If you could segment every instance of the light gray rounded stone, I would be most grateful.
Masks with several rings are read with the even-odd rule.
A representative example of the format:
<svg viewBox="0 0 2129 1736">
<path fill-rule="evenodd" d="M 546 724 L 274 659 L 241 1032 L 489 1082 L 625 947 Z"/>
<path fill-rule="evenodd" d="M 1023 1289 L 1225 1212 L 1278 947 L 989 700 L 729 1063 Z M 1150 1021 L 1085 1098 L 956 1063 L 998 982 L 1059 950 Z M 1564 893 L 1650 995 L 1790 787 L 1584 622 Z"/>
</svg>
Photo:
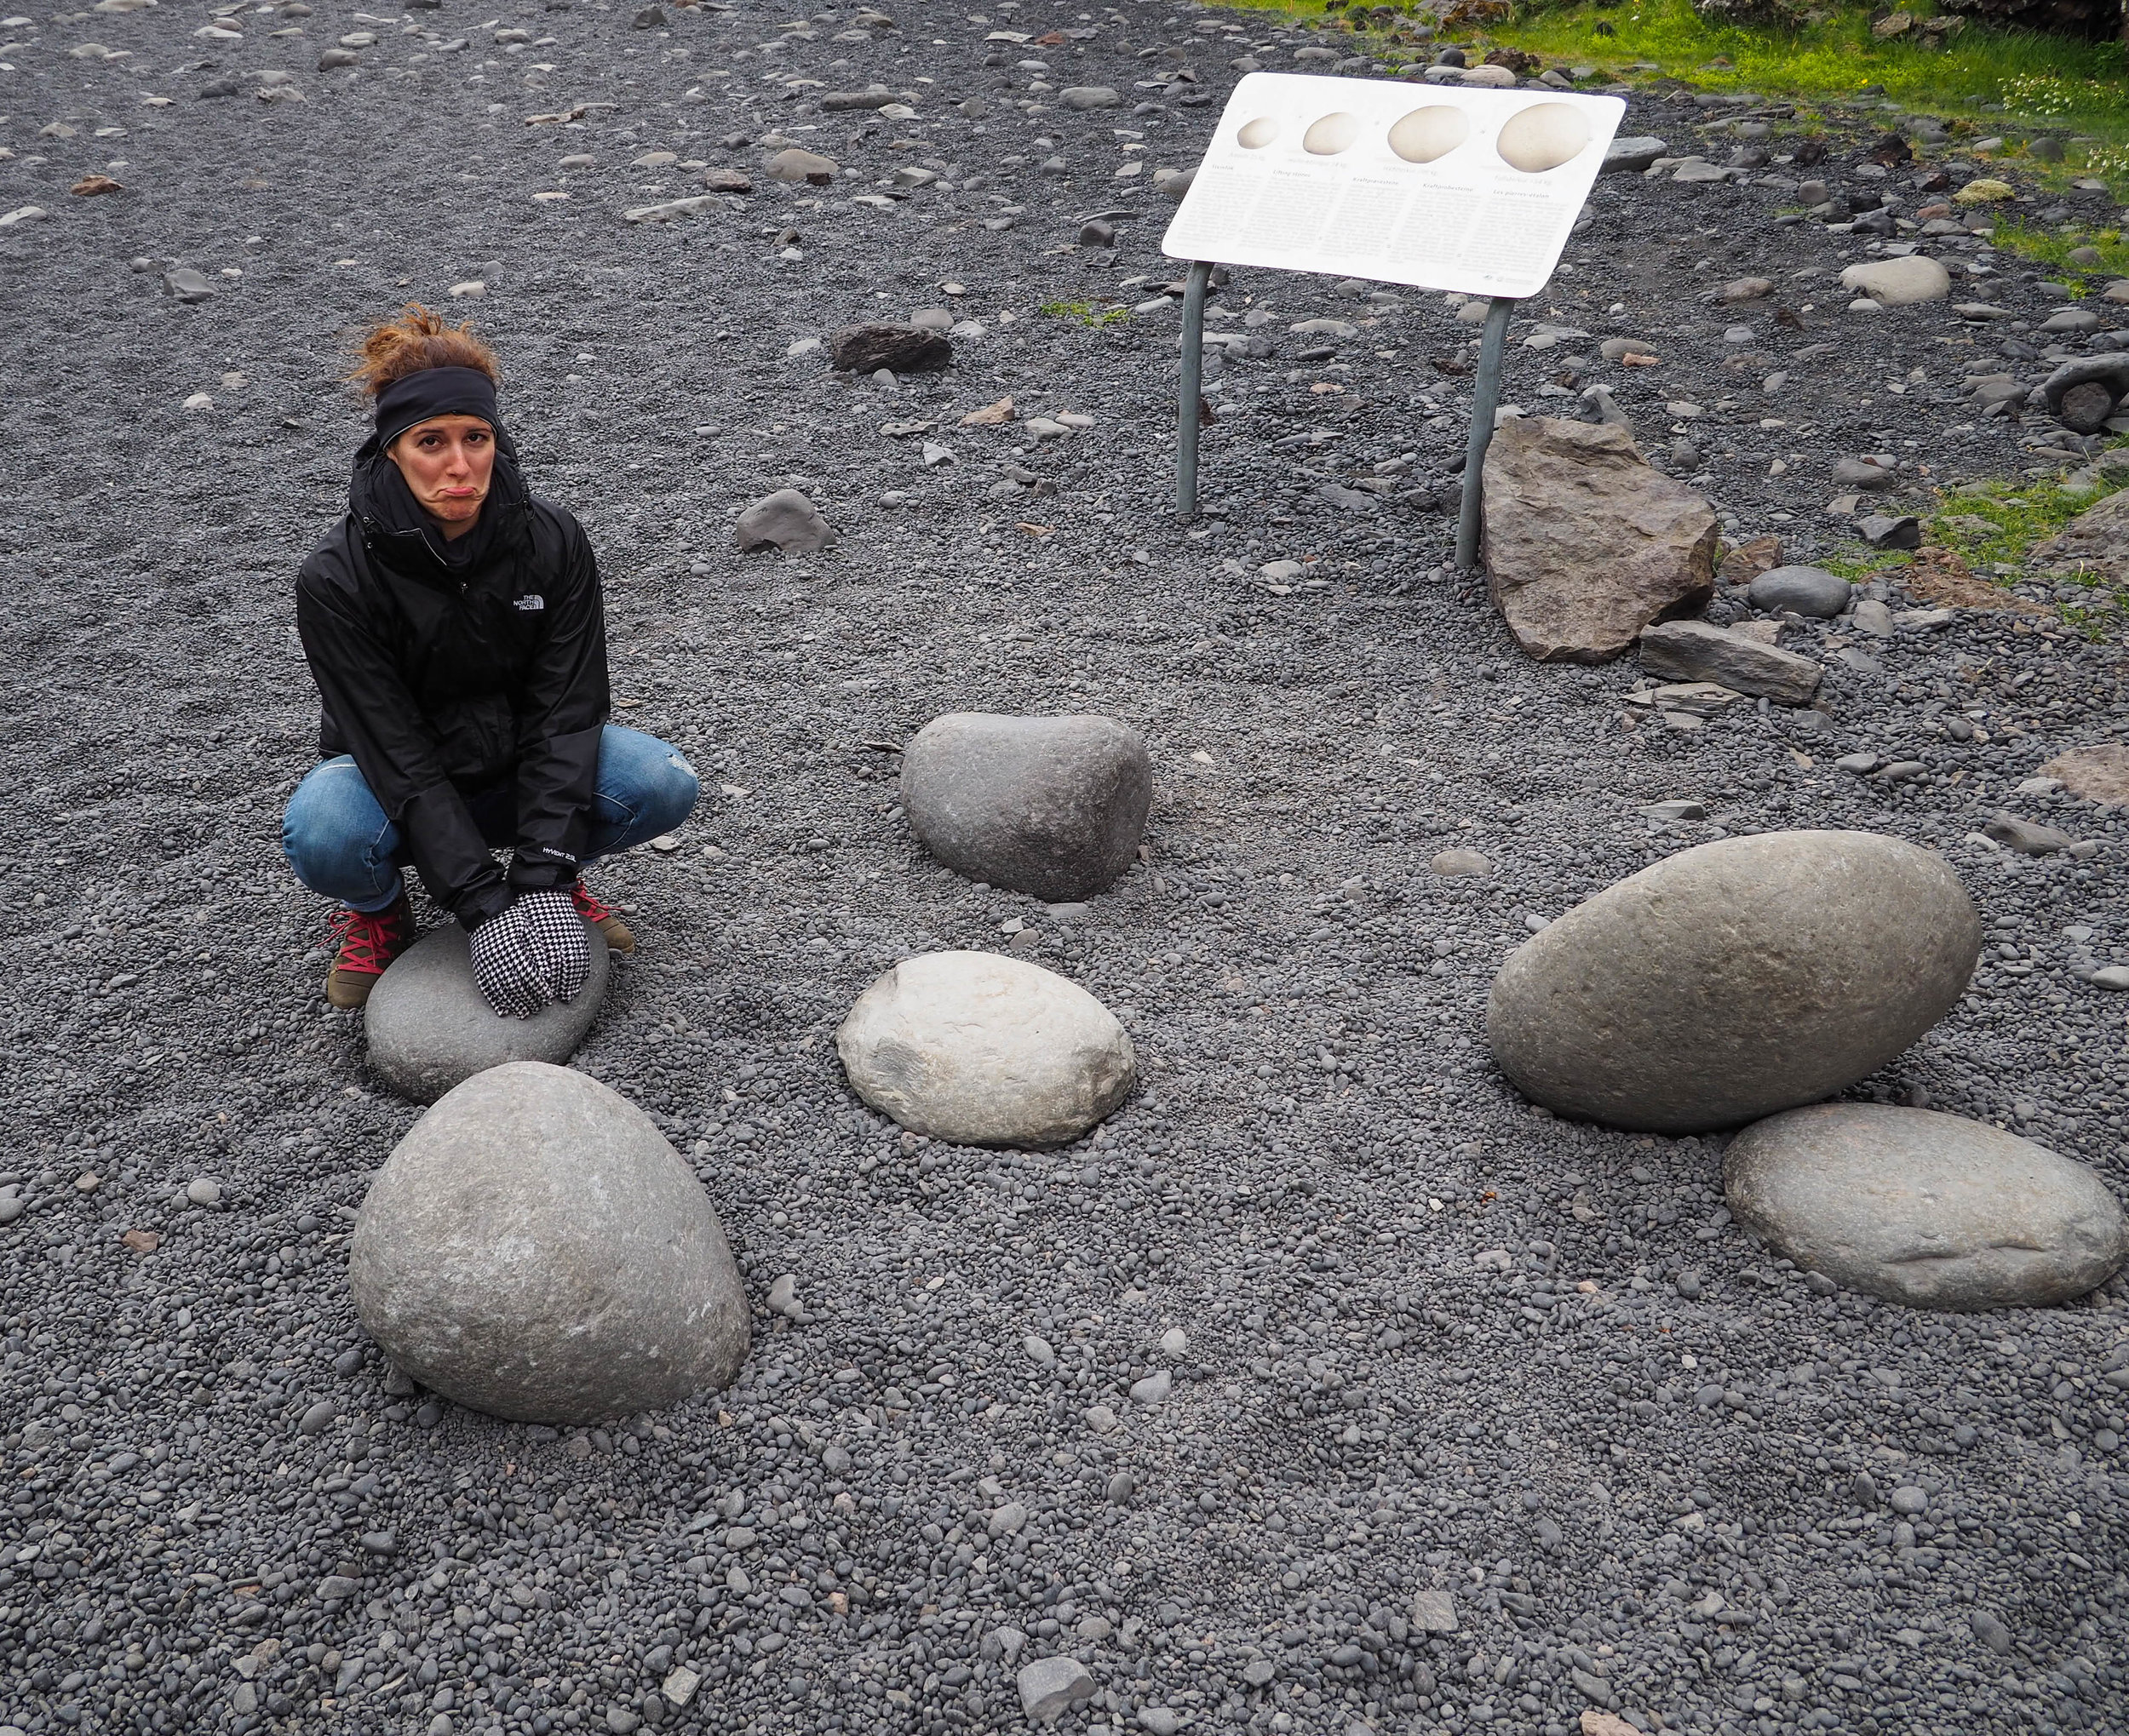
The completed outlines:
<svg viewBox="0 0 2129 1736">
<path fill-rule="evenodd" d="M 1145 742 L 1130 726 L 1102 716 L 1022 717 L 988 713 L 955 713 L 933 719 L 905 746 L 899 791 L 911 828 L 936 858 L 969 878 L 1054 902 L 1076 900 L 1105 889 L 1126 871 L 1136 856 L 1153 794 L 1151 764 Z"/>
<path fill-rule="evenodd" d="M 1982 924 L 1954 872 L 1937 853 L 1899 839 L 1857 831 L 1793 831 L 1713 841 L 1663 859 L 1578 905 L 1512 953 L 1491 986 L 1488 1032 L 1496 1064 L 1525 1095 L 1559 1114 L 1634 1130 L 1675 1135 L 1728 1127 L 1824 1097 L 1873 1073 L 1904 1051 L 1960 999 L 1979 954 Z"/>
<path fill-rule="evenodd" d="M 347 1280 L 359 1319 L 396 1366 L 463 1406 L 514 1420 L 562 1424 L 661 1408 L 731 1381 L 749 1349 L 748 1298 L 716 1212 L 697 1178 L 645 1114 L 604 1085 L 566 1068 L 521 1061 L 490 1069 L 458 1086 L 424 1114 L 384 1163 L 360 1209 L 351 1243 Z"/>
<path fill-rule="evenodd" d="M 2086 1293 L 2107 1280 L 2129 1256 L 2129 1224 L 2117 1200 L 2094 1172 L 2040 1146 L 1994 1126 L 1936 1111 L 1865 1103 L 1832 1103 L 1798 1109 L 1754 1124 L 1730 1143 L 1724 1159 L 1724 1195 L 1736 1220 L 1778 1253 L 1849 1288 L 1920 1309 L 1958 1311 L 2052 1305 Z"/>
<path fill-rule="evenodd" d="M 1925 255 L 1917 255 L 1856 262 L 1844 269 L 1839 280 L 1842 287 L 1856 291 L 1883 307 L 1907 305 L 1945 299 L 1951 291 L 1951 278 L 1943 264 Z"/>
<path fill-rule="evenodd" d="M 1103 1005 L 1080 986 L 1024 960 L 988 952 L 952 950 L 905 960 L 877 979 L 856 1002 L 837 1032 L 837 1047 L 852 1088 L 865 1103 L 908 1130 L 958 1143 L 1042 1149 L 1076 1140 L 1122 1104 L 1135 1082 L 1135 1054 L 1129 1034 Z"/>
<path fill-rule="evenodd" d="M 1784 565 L 1756 576 L 1747 589 L 1752 606 L 1768 612 L 1791 611 L 1808 618 L 1831 619 L 1846 610 L 1854 593 L 1851 582 L 1823 569 L 1808 565 Z"/>
<path fill-rule="evenodd" d="M 499 1018 L 482 996 L 472 973 L 468 935 L 454 922 L 425 935 L 389 966 L 374 988 L 364 1012 L 370 1066 L 393 1091 L 414 1102 L 429 1103 L 479 1072 L 514 1061 L 567 1062 L 597 1017 L 611 972 L 610 950 L 596 929 L 588 931 L 590 966 L 584 988 L 571 1002 L 551 1004 L 528 1019 Z"/>
</svg>

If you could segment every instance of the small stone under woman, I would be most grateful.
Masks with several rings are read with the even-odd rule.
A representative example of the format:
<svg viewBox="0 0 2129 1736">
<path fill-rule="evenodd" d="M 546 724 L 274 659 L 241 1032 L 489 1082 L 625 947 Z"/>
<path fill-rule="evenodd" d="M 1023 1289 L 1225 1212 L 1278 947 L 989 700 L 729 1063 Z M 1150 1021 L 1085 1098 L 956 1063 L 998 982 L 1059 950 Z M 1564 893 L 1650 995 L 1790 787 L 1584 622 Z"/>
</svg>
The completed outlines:
<svg viewBox="0 0 2129 1736">
<path fill-rule="evenodd" d="M 469 325 L 450 326 L 417 304 L 368 334 L 353 379 L 374 402 L 375 431 L 356 454 L 348 512 L 301 567 L 296 625 L 322 702 L 320 763 L 300 783 L 284 817 L 284 849 L 300 881 L 344 907 L 332 919 L 338 947 L 324 988 L 332 1006 L 357 1007 L 415 932 L 401 870 L 414 866 L 431 897 L 468 931 L 476 981 L 498 1017 L 528 1017 L 547 1003 L 572 1000 L 585 981 L 593 932 L 621 953 L 635 945 L 628 927 L 588 891 L 581 876 L 588 864 L 677 828 L 697 802 L 698 781 L 679 751 L 643 733 L 611 725 L 600 583 L 589 541 L 568 510 L 531 495 L 497 411 L 498 363 Z"/>
</svg>

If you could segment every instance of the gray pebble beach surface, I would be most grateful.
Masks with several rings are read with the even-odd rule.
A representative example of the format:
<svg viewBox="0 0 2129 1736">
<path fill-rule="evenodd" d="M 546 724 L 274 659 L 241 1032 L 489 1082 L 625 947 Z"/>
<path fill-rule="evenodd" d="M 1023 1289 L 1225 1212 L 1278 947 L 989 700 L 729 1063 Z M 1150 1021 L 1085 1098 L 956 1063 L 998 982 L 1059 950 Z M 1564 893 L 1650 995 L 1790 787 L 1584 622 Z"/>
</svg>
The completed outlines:
<svg viewBox="0 0 2129 1736">
<path fill-rule="evenodd" d="M 1776 106 L 1638 91 L 1558 276 L 1511 324 L 1505 401 L 1529 415 L 1625 420 L 1651 467 L 1710 501 L 1724 544 L 1779 538 L 1774 560 L 1716 573 L 1709 618 L 1823 668 L 1801 706 L 1612 663 L 1529 662 L 1451 550 L 1478 326 L 1438 294 L 1237 269 L 1208 312 L 1202 519 L 1171 515 L 1180 268 L 1156 244 L 1242 64 L 1358 72 L 1351 41 L 1247 11 L 570 7 L 364 14 L 338 0 L 234 13 L 106 4 L 8 23 L 0 210 L 11 408 L 5 965 L 9 1147 L 0 1163 L 0 1727 L 27 1732 L 749 1733 L 1304 1732 L 2091 1733 L 2123 1728 L 2129 1358 L 2121 1281 L 2055 1308 L 1926 1315 L 1844 1291 L 1751 1242 L 1723 1201 L 1722 1137 L 1621 1133 L 1536 1110 L 1490 1064 L 1487 990 L 1509 953 L 1592 894 L 1689 845 L 1773 830 L 1874 831 L 1937 851 L 1980 914 L 1982 962 L 1942 1021 L 1846 1093 L 2010 1130 L 2124 1188 L 2122 816 L 2039 768 L 2120 733 L 2120 662 L 2092 588 L 2033 567 L 1993 574 L 2017 608 L 1979 610 L 1863 541 L 1908 541 L 1944 482 L 2100 464 L 2044 404 L 2057 368 L 2115 352 L 2129 309 L 2096 294 L 2052 332 L 2060 292 L 1915 181 L 2009 175 L 2035 223 L 2118 221 L 2105 197 L 1965 156 L 1868 95 L 1832 115 L 1819 159 Z M 730 1387 L 588 1428 L 496 1422 L 417 1387 L 360 1329 L 347 1286 L 349 1234 L 372 1177 L 420 1118 L 366 1068 L 362 1018 L 323 1006 L 324 906 L 291 883 L 276 828 L 316 744 L 316 705 L 291 627 L 296 564 L 341 513 L 362 417 L 339 379 L 351 335 L 410 298 L 478 318 L 504 356 L 503 406 L 535 488 L 582 514 L 605 578 L 616 719 L 676 743 L 705 788 L 685 828 L 591 876 L 640 936 L 572 1064 L 647 1114 L 715 1206 L 753 1303 L 751 1352 Z M 961 948 L 1007 951 L 1085 987 L 1131 1035 L 1138 1091 L 1085 1138 L 1037 1154 L 906 1135 L 849 1092 L 833 1039 L 856 997 L 902 958 Z M 1138 859 L 1105 891 L 1059 905 L 975 884 L 930 859 L 898 811 L 898 751 L 932 718 L 966 711 L 1113 716 L 1146 742 L 1155 790 Z M 1832 562 L 1884 616 L 1755 610 L 1752 572 Z M 829 347 L 852 325 L 909 326 L 914 370 L 836 370 Z M 1949 295 L 1916 270 L 1840 280 L 1905 247 L 1943 263 Z M 1896 127 L 1927 163 L 1871 160 Z"/>
</svg>

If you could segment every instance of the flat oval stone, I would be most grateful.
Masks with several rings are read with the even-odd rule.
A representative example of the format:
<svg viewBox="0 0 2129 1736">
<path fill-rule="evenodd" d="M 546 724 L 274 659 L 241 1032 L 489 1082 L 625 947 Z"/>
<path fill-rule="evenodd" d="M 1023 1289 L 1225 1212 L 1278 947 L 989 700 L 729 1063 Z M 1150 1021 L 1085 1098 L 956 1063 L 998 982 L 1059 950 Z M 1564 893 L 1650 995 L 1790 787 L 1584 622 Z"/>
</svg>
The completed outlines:
<svg viewBox="0 0 2129 1736">
<path fill-rule="evenodd" d="M 852 1007 L 836 1034 L 838 1050 L 853 1089 L 870 1107 L 911 1131 L 959 1143 L 1045 1148 L 1076 1139 L 1122 1104 L 1135 1081 L 1135 1055 L 1129 1036 L 1110 1012 L 1080 986 L 1024 960 L 984 952 L 952 950 L 906 960 L 878 978 Z"/>
<path fill-rule="evenodd" d="M 597 1017 L 611 971 L 609 948 L 596 929 L 589 931 L 589 971 L 583 988 L 571 1003 L 549 1005 L 526 1020 L 498 1017 L 482 996 L 472 974 L 468 937 L 455 922 L 426 934 L 389 966 L 373 990 L 364 1014 L 371 1067 L 391 1089 L 416 1103 L 433 1103 L 462 1081 L 494 1067 L 514 1061 L 567 1062 Z"/>
<path fill-rule="evenodd" d="M 1988 1125 L 1934 1111 L 1864 1103 L 1833 1103 L 1798 1109 L 1754 1124 L 1730 1143 L 1723 1162 L 1726 1200 L 1736 1220 L 1778 1253 L 1849 1288 L 1920 1309 L 1960 1311 L 2049 1305 L 2085 1294 L 2106 1281 L 2129 1256 L 2129 1223 L 2115 1196 L 2092 1172 L 2035 1143 Z"/>
<path fill-rule="evenodd" d="M 1854 593 L 1851 582 L 1823 569 L 1808 565 L 1786 565 L 1770 570 L 1752 579 L 1747 592 L 1753 607 L 1769 612 L 1790 611 L 1810 618 L 1831 619 L 1845 610 Z"/>
<path fill-rule="evenodd" d="M 1719 840 L 1668 857 L 1578 905 L 1512 953 L 1491 987 L 1487 1028 L 1496 1063 L 1525 1095 L 1560 1114 L 1635 1130 L 1675 1135 L 1727 1127 L 1822 1098 L 1873 1073 L 1904 1051 L 1959 1000 L 1978 957 L 1983 926 L 1954 872 L 1937 853 L 1893 838 L 1856 831 L 1795 831 Z"/>
<path fill-rule="evenodd" d="M 731 1380 L 749 1349 L 749 1326 L 746 1293 L 714 1209 L 695 1176 L 645 1114 L 601 1083 L 565 1068 L 519 1061 L 483 1073 L 451 1091 L 416 1124 L 374 1178 L 351 1237 L 347 1282 L 361 1322 L 399 1369 L 462 1405 L 515 1420 L 560 1424 L 660 1408 Z"/>
</svg>

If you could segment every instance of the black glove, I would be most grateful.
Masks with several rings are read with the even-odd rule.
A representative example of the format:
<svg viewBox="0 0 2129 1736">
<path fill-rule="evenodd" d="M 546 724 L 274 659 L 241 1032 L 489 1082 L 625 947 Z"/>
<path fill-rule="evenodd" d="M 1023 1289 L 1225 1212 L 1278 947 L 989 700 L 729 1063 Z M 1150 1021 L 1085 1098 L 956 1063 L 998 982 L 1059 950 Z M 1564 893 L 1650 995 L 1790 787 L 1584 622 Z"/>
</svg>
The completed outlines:
<svg viewBox="0 0 2129 1736">
<path fill-rule="evenodd" d="M 583 988 L 589 969 L 587 928 L 567 891 L 547 891 L 521 894 L 502 914 L 482 924 L 470 937 L 472 964 L 477 985 L 498 1017 L 530 1017 L 548 1003 L 571 1001 Z"/>
</svg>

